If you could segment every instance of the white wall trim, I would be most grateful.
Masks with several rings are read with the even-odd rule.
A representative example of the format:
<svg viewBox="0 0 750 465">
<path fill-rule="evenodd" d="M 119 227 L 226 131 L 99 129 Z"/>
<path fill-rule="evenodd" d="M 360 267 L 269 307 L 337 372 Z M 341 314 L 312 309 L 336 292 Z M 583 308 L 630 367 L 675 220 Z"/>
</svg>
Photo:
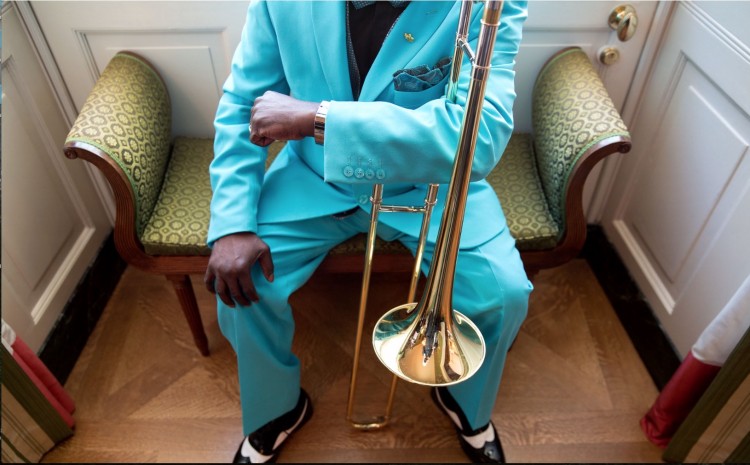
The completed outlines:
<svg viewBox="0 0 750 465">
<path fill-rule="evenodd" d="M 78 112 L 70 95 L 54 58 L 48 46 L 43 33 L 37 21 L 30 3 L 22 1 L 11 2 L 15 5 L 18 12 L 21 23 L 26 34 L 45 73 L 45 77 L 48 81 L 51 88 L 64 117 L 70 126 L 77 116 Z"/>
<path fill-rule="evenodd" d="M 624 248 L 630 253 L 623 256 L 623 260 L 627 261 L 632 260 L 635 265 L 628 268 L 631 270 L 636 270 L 642 279 L 636 279 L 636 282 L 648 282 L 649 286 L 641 286 L 641 290 L 646 294 L 647 300 L 651 305 L 657 307 L 653 309 L 671 315 L 675 307 L 675 301 L 669 291 L 665 286 L 657 270 L 655 270 L 647 254 L 639 245 L 632 232 L 625 222 L 621 220 L 617 220 L 613 222 L 613 227 L 618 232 L 616 236 Z"/>
<path fill-rule="evenodd" d="M 95 229 L 90 227 L 85 227 L 81 232 L 73 243 L 69 251 L 61 265 L 56 271 L 55 275 L 50 281 L 50 285 L 46 287 L 30 314 L 35 324 L 39 324 L 52 304 L 54 299 L 59 297 L 61 288 L 76 270 L 87 249 L 87 244 L 91 241 L 95 234 Z M 75 276 L 79 280 L 82 276 Z"/>
<path fill-rule="evenodd" d="M 95 83 L 101 75 L 96 65 L 93 52 L 89 43 L 87 34 L 85 31 L 75 30 L 75 36 L 88 70 L 91 81 Z"/>
<path fill-rule="evenodd" d="M 74 182 L 69 172 L 62 164 L 64 162 L 52 135 L 46 125 L 41 111 L 24 81 L 20 79 L 16 67 L 14 58 L 12 55 L 3 62 L 3 66 L 18 92 L 20 100 L 24 102 L 40 136 L 39 140 L 45 148 L 45 154 L 49 163 L 53 166 L 70 201 L 83 226 L 77 238 L 57 269 L 34 306 L 30 313 L 34 324 L 38 324 L 44 317 L 52 302 L 57 296 L 65 281 L 71 278 L 71 274 L 83 258 L 91 258 L 82 256 L 88 249 L 87 245 L 94 238 L 96 228 L 95 223 L 78 191 L 73 187 Z M 82 261 L 88 264 L 88 259 Z M 74 276 L 77 280 L 81 276 Z"/>
<path fill-rule="evenodd" d="M 750 46 L 744 43 L 711 17 L 711 15 L 692 2 L 686 1 L 680 4 L 689 12 L 701 23 L 714 34 L 718 37 L 720 41 L 724 44 L 731 50 L 739 55 L 745 60 L 750 62 Z"/>
<path fill-rule="evenodd" d="M 68 171 L 63 165 L 64 160 L 61 154 L 61 149 L 57 145 L 45 122 L 43 114 L 36 104 L 30 89 L 26 86 L 24 81 L 20 79 L 16 70 L 14 57 L 10 56 L 4 64 L 11 79 L 14 83 L 20 95 L 20 99 L 25 102 L 30 114 L 35 122 L 36 128 L 42 137 L 40 139 L 46 150 L 45 150 L 48 161 L 55 169 L 56 174 L 60 177 L 63 186 L 76 212 L 86 227 L 94 227 L 94 221 L 87 209 L 84 202 L 79 193 L 73 186 L 74 182 Z"/>
<path fill-rule="evenodd" d="M 66 123 L 71 127 L 78 114 L 78 111 L 60 72 L 55 59 L 49 47 L 31 6 L 30 2 L 24 1 L 8 2 L 15 7 L 24 30 L 39 61 Z M 115 218 L 115 203 L 108 185 L 102 175 L 87 163 L 86 171 L 92 180 L 93 184 L 106 213 L 110 226 L 114 226 Z M 61 146 L 58 151 L 63 151 Z"/>
</svg>

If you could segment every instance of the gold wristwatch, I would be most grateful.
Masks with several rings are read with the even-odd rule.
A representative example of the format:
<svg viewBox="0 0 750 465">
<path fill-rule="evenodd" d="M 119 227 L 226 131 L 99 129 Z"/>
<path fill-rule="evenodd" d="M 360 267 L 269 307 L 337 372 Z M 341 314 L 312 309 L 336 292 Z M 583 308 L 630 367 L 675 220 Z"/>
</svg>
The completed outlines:
<svg viewBox="0 0 750 465">
<path fill-rule="evenodd" d="M 324 144 L 325 127 L 326 119 L 327 114 L 330 101 L 322 101 L 316 113 L 314 120 L 314 138 L 316 143 L 320 145 Z"/>
</svg>

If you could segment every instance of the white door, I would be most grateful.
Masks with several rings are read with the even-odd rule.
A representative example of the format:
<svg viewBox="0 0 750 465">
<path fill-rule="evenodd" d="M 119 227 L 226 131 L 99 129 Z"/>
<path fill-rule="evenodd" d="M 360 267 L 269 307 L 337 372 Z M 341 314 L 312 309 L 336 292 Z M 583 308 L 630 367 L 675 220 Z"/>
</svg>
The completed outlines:
<svg viewBox="0 0 750 465">
<path fill-rule="evenodd" d="M 109 219 L 86 169 L 82 163 L 69 163 L 63 156 L 61 148 L 68 131 L 68 124 L 31 46 L 15 4 L 4 2 L 2 9 L 2 303 L 2 316 L 34 351 L 39 349 L 111 229 Z"/>
<path fill-rule="evenodd" d="M 604 220 L 605 230 L 681 355 L 686 355 L 705 327 L 730 299 L 750 271 L 750 72 L 750 33 L 745 22 L 750 16 L 750 2 L 680 2 L 675 5 L 672 19 L 652 72 L 649 76 L 632 129 L 634 142 L 633 151 L 622 160 Z"/>
</svg>

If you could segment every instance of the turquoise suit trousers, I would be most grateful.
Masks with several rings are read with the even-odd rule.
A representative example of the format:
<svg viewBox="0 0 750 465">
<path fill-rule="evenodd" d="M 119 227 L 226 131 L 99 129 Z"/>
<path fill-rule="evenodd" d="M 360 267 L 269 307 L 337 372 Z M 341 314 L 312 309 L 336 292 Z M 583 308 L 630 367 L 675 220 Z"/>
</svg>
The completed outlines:
<svg viewBox="0 0 750 465">
<path fill-rule="evenodd" d="M 351 215 L 343 218 L 331 216 L 271 224 L 259 223 L 258 234 L 269 245 L 274 263 L 274 282 L 267 282 L 257 264 L 251 272 L 260 300 L 251 306 L 230 308 L 217 298 L 220 329 L 238 354 L 238 370 L 244 435 L 248 434 L 294 407 L 298 399 L 300 386 L 300 362 L 291 350 L 295 327 L 289 296 L 308 280 L 331 248 L 357 234 L 369 230 L 370 214 L 361 208 Z M 533 287 L 527 278 L 512 236 L 506 228 L 486 242 L 459 251 L 454 289 L 454 306 L 471 319 L 484 335 L 487 351 L 484 363 L 473 377 L 449 388 L 474 428 L 485 425 L 490 419 L 497 395 L 507 352 L 527 313 L 528 297 Z M 418 240 L 381 223 L 378 227 L 378 235 L 388 241 L 399 240 L 414 253 Z M 428 241 L 422 266 L 424 274 L 428 271 L 434 245 Z M 357 308 L 336 310 L 344 318 L 357 318 Z M 342 412 L 347 400 L 342 399 Z M 352 345 L 356 337 L 351 334 Z"/>
</svg>

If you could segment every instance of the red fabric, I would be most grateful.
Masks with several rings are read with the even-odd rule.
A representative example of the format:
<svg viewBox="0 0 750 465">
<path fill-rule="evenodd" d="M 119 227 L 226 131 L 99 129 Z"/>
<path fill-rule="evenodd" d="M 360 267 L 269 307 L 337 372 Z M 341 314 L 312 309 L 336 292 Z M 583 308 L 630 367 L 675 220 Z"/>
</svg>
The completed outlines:
<svg viewBox="0 0 750 465">
<path fill-rule="evenodd" d="M 661 447 L 666 447 L 674 434 L 718 373 L 721 367 L 712 365 L 706 364 L 694 358 L 691 351 L 687 356 L 661 392 L 652 406 L 640 422 L 641 428 L 651 442 Z"/>
<path fill-rule="evenodd" d="M 75 426 L 75 421 L 70 413 L 49 390 L 36 374 L 14 350 L 13 358 L 32 381 L 40 392 L 42 393 L 50 404 L 58 413 L 64 422 L 71 428 Z"/>
<path fill-rule="evenodd" d="M 25 365 L 38 379 L 54 397 L 65 410 L 70 414 L 74 413 L 75 409 L 75 404 L 73 400 L 64 389 L 56 378 L 38 357 L 25 343 L 20 337 L 17 337 L 12 345 L 15 360 L 21 359 Z"/>
</svg>

